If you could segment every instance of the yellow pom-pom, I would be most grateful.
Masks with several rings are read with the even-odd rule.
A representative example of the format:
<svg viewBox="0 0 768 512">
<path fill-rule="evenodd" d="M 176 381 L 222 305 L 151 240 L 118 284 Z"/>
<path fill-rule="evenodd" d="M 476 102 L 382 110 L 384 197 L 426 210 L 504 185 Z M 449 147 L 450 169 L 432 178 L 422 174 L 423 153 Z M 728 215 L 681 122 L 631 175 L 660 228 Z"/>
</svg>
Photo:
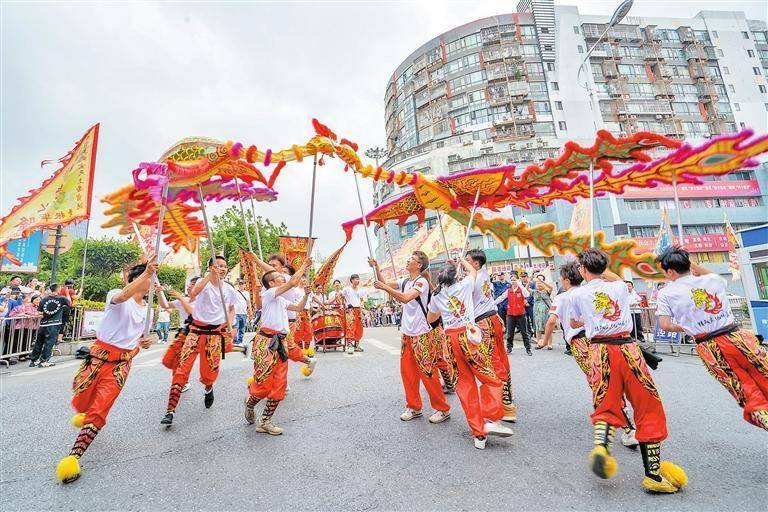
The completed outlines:
<svg viewBox="0 0 768 512">
<path fill-rule="evenodd" d="M 56 470 L 56 475 L 58 480 L 63 483 L 70 483 L 78 479 L 80 475 L 80 466 L 78 458 L 72 455 L 70 455 L 63 458 L 59 463 Z"/>
<path fill-rule="evenodd" d="M 76 413 L 71 419 L 71 423 L 74 427 L 78 428 L 82 428 L 84 424 L 85 418 L 85 414 L 83 413 Z"/>
<path fill-rule="evenodd" d="M 668 461 L 661 461 L 660 466 L 660 473 L 664 478 L 679 489 L 687 485 L 688 483 L 688 478 L 686 473 L 680 466 Z"/>
<path fill-rule="evenodd" d="M 307 377 L 311 375 L 312 371 L 309 366 L 306 366 L 306 365 L 301 368 L 301 372 L 304 376 L 308 376 Z"/>
<path fill-rule="evenodd" d="M 255 380 L 253 376 L 249 376 L 246 382 L 247 382 L 248 387 L 249 386 L 254 383 Z"/>
<path fill-rule="evenodd" d="M 316 353 L 314 349 L 314 348 L 310 348 L 312 347 L 306 349 L 305 354 L 309 357 L 313 357 Z"/>
<path fill-rule="evenodd" d="M 601 478 L 606 479 L 610 479 L 617 473 L 618 467 L 616 459 L 608 453 L 604 446 L 595 446 L 589 456 L 590 465 L 594 473 Z"/>
</svg>

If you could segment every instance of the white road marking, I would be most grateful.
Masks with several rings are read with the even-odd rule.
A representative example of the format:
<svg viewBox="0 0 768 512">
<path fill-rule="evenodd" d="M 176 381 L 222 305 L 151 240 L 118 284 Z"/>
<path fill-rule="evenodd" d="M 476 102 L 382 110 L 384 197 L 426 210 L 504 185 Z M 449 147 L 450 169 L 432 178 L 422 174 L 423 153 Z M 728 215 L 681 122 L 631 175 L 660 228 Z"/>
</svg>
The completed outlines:
<svg viewBox="0 0 768 512">
<path fill-rule="evenodd" d="M 9 377 L 20 377 L 33 375 L 37 375 L 58 370 L 72 368 L 80 365 L 83 360 L 75 359 L 58 363 L 54 366 L 46 368 L 31 368 L 28 370 L 16 373 L 12 373 Z M 159 363 L 161 358 L 165 351 L 163 347 L 157 349 L 143 350 L 134 357 L 134 361 L 147 358 L 153 356 L 158 357 L 156 361 L 149 362 L 149 361 L 139 364 L 134 364 L 133 367 L 142 367 L 151 366 Z"/>
<path fill-rule="evenodd" d="M 394 348 L 390 345 L 383 342 L 379 340 L 371 338 L 363 338 L 363 347 L 365 344 L 369 344 L 390 354 L 391 355 L 400 356 L 400 348 Z"/>
</svg>

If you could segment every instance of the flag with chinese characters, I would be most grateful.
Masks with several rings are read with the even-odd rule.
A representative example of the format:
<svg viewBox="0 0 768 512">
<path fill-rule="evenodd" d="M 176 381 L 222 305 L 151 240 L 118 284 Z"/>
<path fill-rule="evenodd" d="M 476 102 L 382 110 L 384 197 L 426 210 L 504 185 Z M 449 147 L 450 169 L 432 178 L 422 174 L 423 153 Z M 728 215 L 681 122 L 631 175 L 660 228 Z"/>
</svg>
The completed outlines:
<svg viewBox="0 0 768 512">
<path fill-rule="evenodd" d="M 590 222 L 589 215 L 590 201 L 586 198 L 576 198 L 576 204 L 573 209 L 569 226 L 569 230 L 575 235 L 585 235 L 590 233 Z"/>
<path fill-rule="evenodd" d="M 734 281 L 740 279 L 740 266 L 736 249 L 739 247 L 738 238 L 731 224 L 728 219 L 727 214 L 724 213 L 724 221 L 725 233 L 728 240 L 729 252 L 729 260 L 728 267 Z"/>
<path fill-rule="evenodd" d="M 280 236 L 279 241 L 280 251 L 284 256 L 287 264 L 291 265 L 296 270 L 298 270 L 304 262 L 308 254 L 311 254 L 311 248 L 308 252 L 309 239 L 306 237 L 284 236 Z"/>
<path fill-rule="evenodd" d="M 88 219 L 90 214 L 94 174 L 99 128 L 97 123 L 77 142 L 73 150 L 59 160 L 61 167 L 38 188 L 31 190 L 26 197 L 20 198 L 19 202 L 0 223 L 0 247 L 5 246 L 9 241 L 26 237 L 35 230 L 53 228 Z"/>
<path fill-rule="evenodd" d="M 245 289 L 249 292 L 251 312 L 259 310 L 256 303 L 257 294 L 261 291 L 260 281 L 263 275 L 263 271 L 256 263 L 254 254 L 238 246 L 240 262 L 240 271 L 245 283 Z"/>
<path fill-rule="evenodd" d="M 673 246 L 673 236 L 668 215 L 665 207 L 663 209 L 659 229 L 654 250 L 654 254 L 659 255 L 667 249 Z"/>
</svg>

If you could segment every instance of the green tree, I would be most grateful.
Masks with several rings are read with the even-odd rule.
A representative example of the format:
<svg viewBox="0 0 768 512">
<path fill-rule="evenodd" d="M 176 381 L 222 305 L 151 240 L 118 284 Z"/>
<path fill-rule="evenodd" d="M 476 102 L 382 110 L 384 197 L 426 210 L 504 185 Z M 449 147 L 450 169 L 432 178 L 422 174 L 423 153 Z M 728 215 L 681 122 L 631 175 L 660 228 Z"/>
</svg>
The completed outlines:
<svg viewBox="0 0 768 512">
<path fill-rule="evenodd" d="M 184 292 L 186 279 L 186 273 L 185 269 L 173 267 L 166 265 L 161 265 L 158 269 L 158 279 L 163 286 L 171 285 L 176 291 Z"/>
<path fill-rule="evenodd" d="M 215 247 L 218 252 L 223 252 L 227 259 L 228 265 L 231 267 L 239 262 L 237 247 L 241 246 L 247 249 L 247 240 L 245 234 L 245 228 L 238 207 L 234 205 L 228 208 L 223 214 L 214 216 L 212 220 L 212 234 Z M 289 234 L 284 222 L 277 226 L 269 220 L 258 216 L 257 220 L 264 256 L 279 251 L 279 236 Z M 257 251 L 255 230 L 256 226 L 250 212 L 246 212 L 246 217 L 254 251 Z M 208 242 L 200 242 L 201 261 L 204 268 L 211 255 Z"/>
</svg>

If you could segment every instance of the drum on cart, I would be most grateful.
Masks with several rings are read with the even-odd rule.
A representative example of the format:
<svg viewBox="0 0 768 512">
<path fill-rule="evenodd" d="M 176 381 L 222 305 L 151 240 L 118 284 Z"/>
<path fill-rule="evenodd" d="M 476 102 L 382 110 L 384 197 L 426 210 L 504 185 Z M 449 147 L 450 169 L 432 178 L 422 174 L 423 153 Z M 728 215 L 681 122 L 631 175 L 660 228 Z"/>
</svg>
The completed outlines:
<svg viewBox="0 0 768 512">
<path fill-rule="evenodd" d="M 343 313 L 336 308 L 324 308 L 316 310 L 313 314 L 311 321 L 312 329 L 315 341 L 315 346 L 324 352 L 330 348 L 338 348 L 344 346 L 344 320 Z"/>
</svg>

